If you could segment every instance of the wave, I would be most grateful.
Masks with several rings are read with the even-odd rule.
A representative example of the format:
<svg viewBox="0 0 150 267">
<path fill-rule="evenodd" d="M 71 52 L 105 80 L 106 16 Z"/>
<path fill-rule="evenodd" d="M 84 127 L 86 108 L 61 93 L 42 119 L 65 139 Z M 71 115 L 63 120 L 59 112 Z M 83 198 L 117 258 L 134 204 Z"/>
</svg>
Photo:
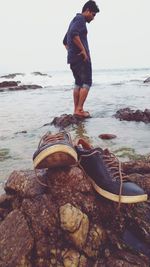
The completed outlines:
<svg viewBox="0 0 150 267">
<path fill-rule="evenodd" d="M 13 81 L 17 82 L 21 85 L 31 85 L 36 84 L 43 87 L 56 86 L 54 87 L 61 86 L 65 87 L 70 86 L 72 86 L 74 80 L 71 72 L 69 70 L 67 71 L 59 71 L 43 72 L 37 71 L 29 73 L 22 73 L 20 72 L 7 74 L 2 76 L 0 76 L 0 83 L 4 82 L 5 81 Z M 94 70 L 93 73 L 93 84 L 94 86 L 107 85 L 119 86 L 123 85 L 127 83 L 132 83 L 140 84 L 144 82 L 149 76 L 150 78 L 150 69 L 146 68 L 144 69 L 120 69 Z"/>
</svg>

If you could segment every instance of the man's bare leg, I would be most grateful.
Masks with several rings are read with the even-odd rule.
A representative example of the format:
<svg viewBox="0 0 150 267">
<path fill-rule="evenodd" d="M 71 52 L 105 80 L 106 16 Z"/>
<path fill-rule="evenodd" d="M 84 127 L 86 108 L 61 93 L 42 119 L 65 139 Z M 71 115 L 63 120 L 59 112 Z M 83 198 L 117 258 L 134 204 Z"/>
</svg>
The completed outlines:
<svg viewBox="0 0 150 267">
<path fill-rule="evenodd" d="M 74 88 L 73 92 L 74 106 L 74 115 L 76 113 L 78 106 L 79 98 L 80 88 Z"/>
<path fill-rule="evenodd" d="M 84 103 L 87 97 L 89 91 L 88 89 L 83 87 L 84 88 L 80 88 L 78 96 L 78 103 L 76 102 L 75 110 L 75 114 L 78 115 L 85 116 L 85 117 L 89 115 L 89 113 L 84 111 L 83 107 L 84 105 Z M 76 96 L 76 101 L 77 99 L 77 94 Z"/>
</svg>

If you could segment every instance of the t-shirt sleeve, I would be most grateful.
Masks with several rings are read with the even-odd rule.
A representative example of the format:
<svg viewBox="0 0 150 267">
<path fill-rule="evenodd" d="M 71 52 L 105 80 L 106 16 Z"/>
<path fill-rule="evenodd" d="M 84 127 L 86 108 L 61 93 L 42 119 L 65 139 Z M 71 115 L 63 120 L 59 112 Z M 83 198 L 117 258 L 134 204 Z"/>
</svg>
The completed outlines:
<svg viewBox="0 0 150 267">
<path fill-rule="evenodd" d="M 72 39 L 76 36 L 80 35 L 78 36 L 80 36 L 81 32 L 83 32 L 85 29 L 85 24 L 83 20 L 81 19 L 76 21 L 71 25 L 70 30 L 70 34 Z"/>
</svg>

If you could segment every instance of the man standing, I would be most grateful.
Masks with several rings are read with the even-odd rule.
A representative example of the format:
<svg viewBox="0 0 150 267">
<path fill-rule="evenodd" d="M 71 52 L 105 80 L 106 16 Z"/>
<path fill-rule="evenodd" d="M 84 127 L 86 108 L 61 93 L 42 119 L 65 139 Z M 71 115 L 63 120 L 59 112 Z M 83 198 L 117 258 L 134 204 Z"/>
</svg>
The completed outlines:
<svg viewBox="0 0 150 267">
<path fill-rule="evenodd" d="M 75 81 L 75 85 L 73 93 L 74 105 L 74 115 L 79 116 L 77 117 L 85 118 L 90 116 L 89 112 L 83 110 L 83 106 L 88 94 L 90 88 L 92 84 L 92 70 L 90 54 L 87 38 L 87 31 L 86 22 L 89 23 L 93 20 L 95 16 L 99 11 L 99 9 L 95 2 L 91 0 L 86 2 L 82 9 L 82 14 L 77 14 L 71 22 L 69 26 L 68 30 L 64 38 L 63 42 L 68 52 L 67 61 L 72 71 Z"/>
</svg>

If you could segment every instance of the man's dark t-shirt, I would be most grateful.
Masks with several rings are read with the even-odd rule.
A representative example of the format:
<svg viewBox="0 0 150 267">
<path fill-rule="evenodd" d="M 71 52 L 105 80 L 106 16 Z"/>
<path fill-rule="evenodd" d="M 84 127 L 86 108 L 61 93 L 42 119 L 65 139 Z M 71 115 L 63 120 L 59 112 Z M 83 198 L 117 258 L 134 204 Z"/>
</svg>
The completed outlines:
<svg viewBox="0 0 150 267">
<path fill-rule="evenodd" d="M 67 60 L 68 64 L 70 64 L 82 61 L 83 59 L 81 55 L 77 55 L 81 52 L 79 48 L 74 44 L 73 39 L 75 36 L 79 36 L 82 43 L 85 49 L 90 61 L 90 53 L 87 38 L 87 30 L 85 17 L 81 14 L 77 14 L 71 22 L 69 26 L 68 30 L 64 38 L 63 43 L 63 44 L 68 46 L 68 53 Z"/>
</svg>

